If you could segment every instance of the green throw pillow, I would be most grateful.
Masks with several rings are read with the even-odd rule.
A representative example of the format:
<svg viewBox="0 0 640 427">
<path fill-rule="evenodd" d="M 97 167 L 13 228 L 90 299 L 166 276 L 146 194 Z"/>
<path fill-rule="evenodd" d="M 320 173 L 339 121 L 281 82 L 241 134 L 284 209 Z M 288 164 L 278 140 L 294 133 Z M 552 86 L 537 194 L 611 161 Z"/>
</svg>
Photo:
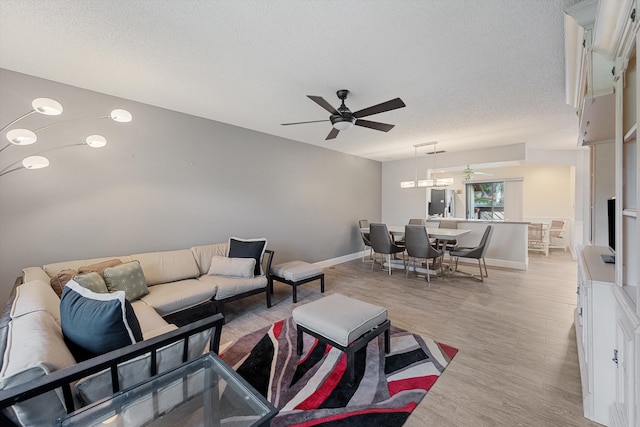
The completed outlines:
<svg viewBox="0 0 640 427">
<path fill-rule="evenodd" d="M 120 290 L 124 291 L 126 295 L 126 299 L 131 302 L 147 294 L 148 290 L 145 277 L 141 267 L 139 261 L 133 261 L 128 263 L 118 265 L 113 267 L 105 268 L 103 275 L 109 292 L 114 292 Z"/>
<path fill-rule="evenodd" d="M 81 286 L 92 291 L 96 293 L 108 293 L 109 291 L 105 282 L 101 275 L 96 272 L 85 273 L 87 274 L 74 275 L 73 280 Z"/>
</svg>

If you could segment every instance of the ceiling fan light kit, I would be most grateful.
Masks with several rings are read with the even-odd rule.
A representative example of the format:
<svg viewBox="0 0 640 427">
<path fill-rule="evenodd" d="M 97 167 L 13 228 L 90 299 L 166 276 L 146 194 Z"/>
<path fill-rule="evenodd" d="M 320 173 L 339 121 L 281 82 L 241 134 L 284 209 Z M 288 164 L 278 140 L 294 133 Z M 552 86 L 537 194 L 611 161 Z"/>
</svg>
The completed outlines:
<svg viewBox="0 0 640 427">
<path fill-rule="evenodd" d="M 327 140 L 336 138 L 340 131 L 351 129 L 354 125 L 368 128 L 384 132 L 391 130 L 395 125 L 361 119 L 364 117 L 404 107 L 406 106 L 400 98 L 396 98 L 364 109 L 353 112 L 344 104 L 349 92 L 346 88 L 336 91 L 337 97 L 342 101 L 340 106 L 337 110 L 323 98 L 319 96 L 306 95 L 307 97 L 329 112 L 331 114 L 328 121 L 332 123 L 332 129 L 325 139 Z M 328 120 L 316 120 L 303 122 L 283 123 L 283 126 L 322 122 Z"/>
</svg>

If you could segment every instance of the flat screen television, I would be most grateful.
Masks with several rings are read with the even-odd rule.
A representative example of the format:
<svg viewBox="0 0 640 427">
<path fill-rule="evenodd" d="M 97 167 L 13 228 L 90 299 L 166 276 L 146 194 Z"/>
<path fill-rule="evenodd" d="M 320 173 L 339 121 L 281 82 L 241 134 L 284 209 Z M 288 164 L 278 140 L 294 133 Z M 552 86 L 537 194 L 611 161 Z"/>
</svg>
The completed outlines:
<svg viewBox="0 0 640 427">
<path fill-rule="evenodd" d="M 607 207 L 608 229 L 608 245 L 610 249 L 614 255 L 602 255 L 602 258 L 605 263 L 615 263 L 615 198 L 607 199 Z"/>
</svg>

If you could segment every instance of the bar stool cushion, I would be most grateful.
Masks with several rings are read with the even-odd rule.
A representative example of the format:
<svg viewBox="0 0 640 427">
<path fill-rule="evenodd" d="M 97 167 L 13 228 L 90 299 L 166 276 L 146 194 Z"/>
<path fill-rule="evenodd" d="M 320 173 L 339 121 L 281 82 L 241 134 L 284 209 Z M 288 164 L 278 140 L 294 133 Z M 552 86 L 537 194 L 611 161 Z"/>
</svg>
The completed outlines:
<svg viewBox="0 0 640 427">
<path fill-rule="evenodd" d="M 387 318 L 387 308 L 378 306 L 338 294 L 333 294 L 294 309 L 292 313 L 293 318 L 296 323 L 345 347 L 365 333 L 382 324 Z"/>
</svg>

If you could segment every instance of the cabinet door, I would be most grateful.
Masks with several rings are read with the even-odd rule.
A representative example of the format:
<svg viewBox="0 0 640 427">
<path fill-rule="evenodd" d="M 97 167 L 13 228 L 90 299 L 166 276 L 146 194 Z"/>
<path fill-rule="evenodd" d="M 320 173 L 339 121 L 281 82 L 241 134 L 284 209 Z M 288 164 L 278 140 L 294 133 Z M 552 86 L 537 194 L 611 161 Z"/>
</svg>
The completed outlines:
<svg viewBox="0 0 640 427">
<path fill-rule="evenodd" d="M 636 345 L 637 337 L 628 327 L 622 317 L 618 323 L 617 334 L 617 342 L 618 346 L 616 355 L 617 361 L 617 390 L 616 407 L 614 413 L 615 425 L 630 427 L 635 427 L 637 419 L 636 385 L 634 380 L 636 367 Z"/>
</svg>

